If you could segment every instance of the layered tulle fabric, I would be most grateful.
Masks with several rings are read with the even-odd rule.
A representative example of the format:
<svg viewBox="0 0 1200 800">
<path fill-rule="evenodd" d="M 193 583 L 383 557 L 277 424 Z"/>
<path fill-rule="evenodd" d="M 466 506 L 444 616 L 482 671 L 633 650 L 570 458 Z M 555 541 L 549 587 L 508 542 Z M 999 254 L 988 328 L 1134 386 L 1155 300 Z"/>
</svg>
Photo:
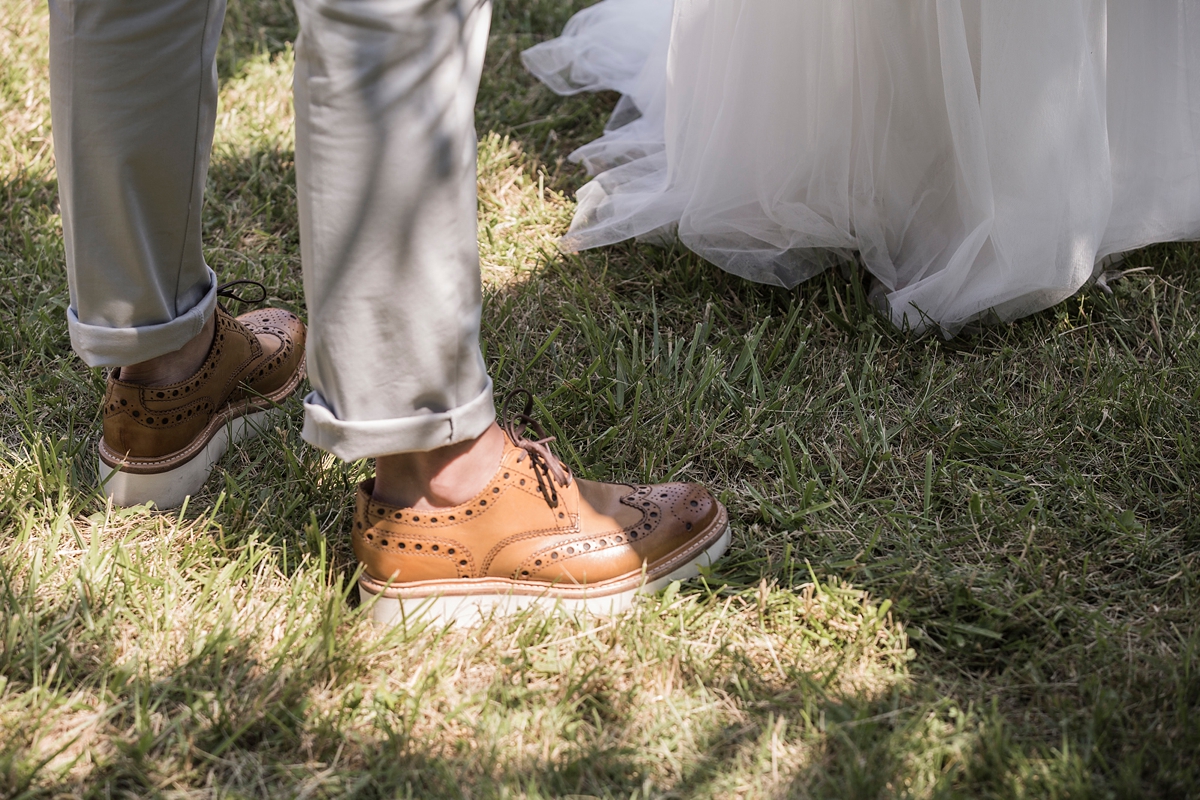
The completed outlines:
<svg viewBox="0 0 1200 800">
<path fill-rule="evenodd" d="M 710 261 L 745 278 L 790 287 L 856 251 L 878 281 L 880 298 L 897 324 L 921 329 L 935 323 L 948 335 L 986 314 L 1007 320 L 1045 308 L 1080 289 L 1103 257 L 1159 241 L 1200 238 L 1200 2 L 1182 0 L 606 0 L 576 15 L 561 37 L 525 52 L 526 65 L 559 93 L 613 88 L 624 95 L 604 136 L 573 154 L 597 177 L 579 192 L 579 209 L 563 246 L 581 250 L 627 239 L 673 236 Z"/>
</svg>

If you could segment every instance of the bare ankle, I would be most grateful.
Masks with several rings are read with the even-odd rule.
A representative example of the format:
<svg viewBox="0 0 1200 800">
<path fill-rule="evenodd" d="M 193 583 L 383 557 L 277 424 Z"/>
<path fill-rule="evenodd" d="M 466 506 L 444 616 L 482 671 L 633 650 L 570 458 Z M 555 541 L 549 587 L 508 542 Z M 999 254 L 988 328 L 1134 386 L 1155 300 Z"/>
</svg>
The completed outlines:
<svg viewBox="0 0 1200 800">
<path fill-rule="evenodd" d="M 211 347 L 215 333 L 215 313 L 209 317 L 200 333 L 178 350 L 137 364 L 122 367 L 118 378 L 125 382 L 148 386 L 162 386 L 184 381 L 196 373 L 207 357 Z"/>
<path fill-rule="evenodd" d="M 479 438 L 430 451 L 382 456 L 376 459 L 376 478 L 373 497 L 380 502 L 397 507 L 430 509 L 452 507 L 467 501 L 483 490 L 498 469 L 504 446 L 504 434 L 494 423 Z"/>
</svg>

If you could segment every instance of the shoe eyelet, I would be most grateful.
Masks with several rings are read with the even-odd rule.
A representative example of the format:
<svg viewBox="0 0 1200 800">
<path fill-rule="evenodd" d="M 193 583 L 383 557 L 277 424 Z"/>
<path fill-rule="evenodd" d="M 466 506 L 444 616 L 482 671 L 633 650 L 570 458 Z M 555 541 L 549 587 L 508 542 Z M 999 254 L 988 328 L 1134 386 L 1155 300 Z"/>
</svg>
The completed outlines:
<svg viewBox="0 0 1200 800">
<path fill-rule="evenodd" d="M 628 535 L 629 539 L 633 540 L 637 540 L 638 534 L 636 531 L 631 531 Z"/>
<path fill-rule="evenodd" d="M 599 546 L 603 547 L 607 546 L 607 540 L 602 538 L 599 542 Z"/>
<path fill-rule="evenodd" d="M 455 520 L 455 516 L 453 515 L 449 515 L 448 518 L 449 521 L 453 521 Z"/>
<path fill-rule="evenodd" d="M 574 547 L 568 547 L 567 549 L 567 553 L 568 555 L 572 555 L 576 552 L 575 551 Z"/>
<path fill-rule="evenodd" d="M 398 548 L 402 550 L 406 549 L 406 543 L 402 542 L 398 543 Z"/>
<path fill-rule="evenodd" d="M 379 543 L 384 547 L 388 546 L 388 540 L 384 539 Z"/>
<path fill-rule="evenodd" d="M 658 513 L 656 512 L 650 512 L 650 517 L 652 518 L 656 518 L 658 517 Z"/>
<path fill-rule="evenodd" d="M 126 399 L 122 398 L 121 400 L 120 398 L 120 404 L 121 406 L 125 406 L 128 404 L 127 403 Z"/>
<path fill-rule="evenodd" d="M 446 551 L 448 555 L 453 555 L 455 554 L 455 550 L 454 548 L 450 548 Z"/>
<path fill-rule="evenodd" d="M 519 485 L 524 486 L 526 483 L 525 479 L 521 478 L 519 482 Z"/>
<path fill-rule="evenodd" d="M 557 559 L 558 557 L 558 553 L 553 551 L 550 555 L 551 559 Z"/>
<path fill-rule="evenodd" d="M 506 480 L 510 478 L 510 474 L 511 473 L 505 472 L 503 476 Z"/>
<path fill-rule="evenodd" d="M 591 547 L 591 543 L 584 543 L 582 547 L 582 548 L 585 552 L 590 551 Z"/>
<path fill-rule="evenodd" d="M 374 538 L 373 534 L 368 533 L 366 538 L 369 540 L 373 540 Z"/>
<path fill-rule="evenodd" d="M 539 559 L 535 561 L 535 566 L 542 566 L 543 561 Z"/>
<path fill-rule="evenodd" d="M 693 529 L 693 524 L 689 522 L 685 524 L 685 529 L 689 531 Z"/>
<path fill-rule="evenodd" d="M 492 489 L 492 493 L 494 494 L 498 494 L 500 490 L 499 487 L 495 487 Z"/>
<path fill-rule="evenodd" d="M 165 397 L 165 393 L 163 392 L 157 392 L 156 395 L 159 398 L 163 398 Z"/>
<path fill-rule="evenodd" d="M 459 561 L 460 566 L 466 566 L 468 562 L 466 562 L 468 561 L 464 559 Z"/>
<path fill-rule="evenodd" d="M 652 529 L 652 525 L 648 523 L 644 525 L 644 529 L 646 530 L 650 530 Z"/>
<path fill-rule="evenodd" d="M 558 514 L 558 518 L 561 519 L 565 517 L 565 515 L 563 512 L 559 512 Z"/>
<path fill-rule="evenodd" d="M 432 517 L 429 521 L 431 523 L 435 523 L 438 521 L 436 517 Z"/>
<path fill-rule="evenodd" d="M 481 506 L 485 506 L 487 505 L 487 501 L 485 500 L 481 500 L 479 504 Z"/>
<path fill-rule="evenodd" d="M 183 415 L 182 414 L 178 414 L 176 418 L 176 421 L 180 421 L 183 419 Z"/>
<path fill-rule="evenodd" d="M 465 511 L 465 514 L 468 515 L 468 516 L 473 515 L 473 511 L 469 509 Z"/>
<path fill-rule="evenodd" d="M 356 520 L 355 525 L 356 529 L 361 529 L 362 527 L 362 523 L 357 521 Z"/>
<path fill-rule="evenodd" d="M 140 412 L 136 410 L 135 409 L 132 413 L 132 417 L 136 418 L 140 417 Z"/>
<path fill-rule="evenodd" d="M 420 520 L 421 519 L 417 516 L 413 516 L 412 519 L 413 522 L 419 522 Z"/>
<path fill-rule="evenodd" d="M 439 551 L 439 546 L 434 544 L 431 548 L 432 551 L 437 552 Z"/>
<path fill-rule="evenodd" d="M 698 502 L 694 500 L 691 500 L 689 504 L 689 505 L 694 508 L 699 506 Z"/>
<path fill-rule="evenodd" d="M 521 574 L 522 577 L 527 577 L 529 576 L 529 572 L 527 571 L 522 571 Z"/>
<path fill-rule="evenodd" d="M 420 544 L 416 544 L 414 549 L 419 551 L 423 549 L 423 546 Z"/>
</svg>

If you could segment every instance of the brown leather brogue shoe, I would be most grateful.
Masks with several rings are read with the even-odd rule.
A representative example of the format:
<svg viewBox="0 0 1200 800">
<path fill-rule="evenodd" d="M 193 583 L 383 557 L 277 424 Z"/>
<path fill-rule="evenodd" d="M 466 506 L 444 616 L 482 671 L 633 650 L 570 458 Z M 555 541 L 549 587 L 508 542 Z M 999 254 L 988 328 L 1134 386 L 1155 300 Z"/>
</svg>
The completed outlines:
<svg viewBox="0 0 1200 800">
<path fill-rule="evenodd" d="M 100 475 L 106 492 L 118 506 L 153 502 L 158 508 L 173 508 L 200 489 L 229 443 L 259 432 L 272 409 L 294 391 L 304 377 L 305 326 L 293 313 L 273 308 L 258 309 L 234 318 L 218 305 L 213 343 L 202 366 L 186 381 L 164 386 L 147 386 L 121 381 L 115 372 L 108 379 L 103 411 L 103 436 L 99 445 Z"/>
<path fill-rule="evenodd" d="M 463 505 L 431 511 L 394 507 L 372 499 L 373 479 L 360 484 L 352 537 L 353 550 L 365 569 L 359 583 L 363 601 L 372 601 L 375 620 L 390 624 L 412 616 L 431 616 L 445 622 L 471 622 L 494 611 L 506 613 L 534 604 L 606 614 L 626 609 L 637 592 L 654 592 L 671 582 L 696 576 L 700 567 L 715 562 L 729 546 L 730 530 L 726 509 L 701 486 L 681 483 L 654 485 L 609 484 L 575 479 L 545 446 L 550 439 L 529 440 L 510 422 L 500 466 L 485 490 Z M 521 421 L 539 428 L 528 417 L 528 407 Z"/>
</svg>

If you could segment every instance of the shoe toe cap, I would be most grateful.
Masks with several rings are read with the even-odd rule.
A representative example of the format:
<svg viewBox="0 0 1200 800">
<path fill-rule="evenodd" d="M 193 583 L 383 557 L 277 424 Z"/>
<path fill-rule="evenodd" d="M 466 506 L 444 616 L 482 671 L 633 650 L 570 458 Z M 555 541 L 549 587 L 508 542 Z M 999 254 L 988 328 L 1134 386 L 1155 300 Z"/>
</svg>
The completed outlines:
<svg viewBox="0 0 1200 800">
<path fill-rule="evenodd" d="M 237 320 L 256 336 L 263 348 L 262 359 L 250 381 L 257 390 L 265 393 L 286 382 L 302 364 L 305 355 L 306 327 L 297 315 L 280 308 L 263 308 L 251 311 L 239 316 Z"/>
<path fill-rule="evenodd" d="M 306 335 L 306 327 L 297 315 L 282 308 L 259 308 L 241 315 L 236 320 L 260 338 L 265 335 L 275 337 L 284 346 L 288 341 L 302 349 Z"/>
<path fill-rule="evenodd" d="M 685 531 L 694 532 L 707 530 L 719 514 L 719 505 L 715 498 L 702 485 L 687 483 L 670 483 L 655 487 L 656 500 L 666 513 L 669 519 L 673 518 L 683 525 Z"/>
</svg>

